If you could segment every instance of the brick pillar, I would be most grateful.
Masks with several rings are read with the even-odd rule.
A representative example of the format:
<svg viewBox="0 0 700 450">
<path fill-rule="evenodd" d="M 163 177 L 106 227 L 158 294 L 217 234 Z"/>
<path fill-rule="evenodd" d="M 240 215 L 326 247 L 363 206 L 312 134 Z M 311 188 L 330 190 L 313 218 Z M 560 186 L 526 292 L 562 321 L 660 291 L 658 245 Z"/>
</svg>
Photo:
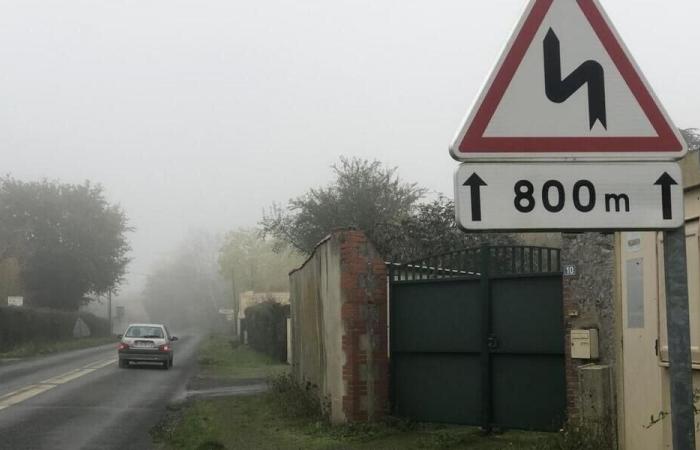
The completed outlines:
<svg viewBox="0 0 700 450">
<path fill-rule="evenodd" d="M 341 320 L 343 325 L 342 348 L 345 358 L 342 375 L 346 394 L 343 398 L 343 410 L 348 421 L 370 421 L 380 418 L 386 413 L 388 398 L 387 312 L 386 268 L 383 260 L 363 233 L 359 231 L 339 231 L 341 258 L 341 293 L 342 297 Z"/>
</svg>

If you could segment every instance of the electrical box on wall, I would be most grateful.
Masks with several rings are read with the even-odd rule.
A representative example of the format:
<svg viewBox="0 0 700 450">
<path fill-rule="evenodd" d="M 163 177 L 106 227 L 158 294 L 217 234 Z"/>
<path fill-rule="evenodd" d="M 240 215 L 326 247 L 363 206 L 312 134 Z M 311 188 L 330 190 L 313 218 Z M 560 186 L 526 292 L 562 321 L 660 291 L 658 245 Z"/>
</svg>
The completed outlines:
<svg viewBox="0 0 700 450">
<path fill-rule="evenodd" d="M 596 359 L 599 357 L 598 344 L 598 330 L 594 329 L 572 329 L 570 338 L 571 348 L 571 357 L 574 359 Z"/>
</svg>

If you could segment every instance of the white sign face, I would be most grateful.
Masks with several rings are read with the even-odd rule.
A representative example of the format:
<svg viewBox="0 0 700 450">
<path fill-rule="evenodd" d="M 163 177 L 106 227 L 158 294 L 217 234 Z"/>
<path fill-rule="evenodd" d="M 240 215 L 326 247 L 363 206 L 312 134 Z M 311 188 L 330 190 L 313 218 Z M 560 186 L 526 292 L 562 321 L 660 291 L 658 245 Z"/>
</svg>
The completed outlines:
<svg viewBox="0 0 700 450">
<path fill-rule="evenodd" d="M 21 296 L 8 296 L 7 299 L 7 304 L 10 306 L 23 306 L 23 297 Z"/>
<path fill-rule="evenodd" d="M 532 0 L 504 53 L 452 144 L 450 150 L 453 157 L 461 161 L 506 159 L 517 160 L 677 160 L 688 152 L 684 140 L 663 109 L 596 0 Z"/>
<path fill-rule="evenodd" d="M 678 228 L 684 224 L 683 196 L 681 172 L 677 163 L 623 163 L 486 163 L 462 164 L 455 173 L 455 202 L 457 223 L 465 230 L 513 231 L 518 230 L 642 230 Z"/>
</svg>

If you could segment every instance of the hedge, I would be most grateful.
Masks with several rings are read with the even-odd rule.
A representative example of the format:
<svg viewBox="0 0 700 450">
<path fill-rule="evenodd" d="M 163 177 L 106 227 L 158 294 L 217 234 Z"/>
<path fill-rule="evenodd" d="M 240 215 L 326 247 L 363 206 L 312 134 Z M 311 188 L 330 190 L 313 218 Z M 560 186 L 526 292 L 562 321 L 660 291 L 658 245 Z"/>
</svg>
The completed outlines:
<svg viewBox="0 0 700 450">
<path fill-rule="evenodd" d="M 285 305 L 272 301 L 267 301 L 246 308 L 244 326 L 247 333 L 247 342 L 250 347 L 283 362 L 287 362 L 287 340 L 286 319 L 289 317 L 290 309 L 289 305 Z"/>
<path fill-rule="evenodd" d="M 90 313 L 78 312 L 68 312 L 46 309 L 6 306 L 0 306 L 0 352 L 4 352 L 29 342 L 68 340 L 73 338 L 73 329 L 79 316 L 87 325 L 91 332 L 91 336 L 98 337 L 110 335 L 109 322 Z"/>
</svg>

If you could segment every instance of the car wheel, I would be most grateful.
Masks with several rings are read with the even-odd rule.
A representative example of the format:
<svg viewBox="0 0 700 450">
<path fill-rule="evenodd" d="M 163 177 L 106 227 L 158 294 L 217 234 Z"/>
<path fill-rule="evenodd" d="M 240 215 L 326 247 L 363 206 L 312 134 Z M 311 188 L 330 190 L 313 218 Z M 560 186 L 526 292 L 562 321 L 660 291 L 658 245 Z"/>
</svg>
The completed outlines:
<svg viewBox="0 0 700 450">
<path fill-rule="evenodd" d="M 162 364 L 162 368 L 166 370 L 168 370 L 170 367 L 169 361 L 164 361 Z"/>
<path fill-rule="evenodd" d="M 172 369 L 174 361 L 172 357 L 169 361 L 169 365 Z"/>
<path fill-rule="evenodd" d="M 129 366 L 129 364 L 128 360 L 125 360 L 119 359 L 119 364 L 118 362 L 119 368 L 128 368 Z"/>
</svg>

